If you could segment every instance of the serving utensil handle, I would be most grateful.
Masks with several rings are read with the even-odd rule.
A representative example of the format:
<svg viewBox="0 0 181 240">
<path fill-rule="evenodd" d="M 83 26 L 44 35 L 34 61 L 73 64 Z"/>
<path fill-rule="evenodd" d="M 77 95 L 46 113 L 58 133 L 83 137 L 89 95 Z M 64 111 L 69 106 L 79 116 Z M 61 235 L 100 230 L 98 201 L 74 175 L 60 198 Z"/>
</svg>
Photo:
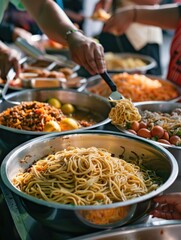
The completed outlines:
<svg viewBox="0 0 181 240">
<path fill-rule="evenodd" d="M 100 75 L 105 81 L 108 85 L 112 91 L 113 92 L 117 91 L 117 88 L 113 81 L 111 79 L 108 73 L 106 71 L 100 74 Z"/>
</svg>

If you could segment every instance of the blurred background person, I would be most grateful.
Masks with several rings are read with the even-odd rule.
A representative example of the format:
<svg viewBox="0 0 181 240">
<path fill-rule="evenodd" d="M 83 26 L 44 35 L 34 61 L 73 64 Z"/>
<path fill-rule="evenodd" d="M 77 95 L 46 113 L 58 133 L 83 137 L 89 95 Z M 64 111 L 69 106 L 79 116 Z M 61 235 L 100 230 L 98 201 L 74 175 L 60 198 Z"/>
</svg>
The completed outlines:
<svg viewBox="0 0 181 240">
<path fill-rule="evenodd" d="M 0 40 L 8 43 L 12 43 L 15 42 L 18 37 L 21 37 L 27 40 L 31 39 L 32 35 L 30 32 L 25 30 L 25 29 L 18 27 L 14 26 L 14 24 L 9 23 L 5 23 L 5 22 L 0 24 Z"/>
<path fill-rule="evenodd" d="M 139 23 L 134 23 L 134 21 L 124 33 L 120 35 L 116 35 L 108 32 L 102 32 L 97 36 L 100 43 L 103 45 L 105 52 L 124 53 L 134 53 L 146 55 L 151 57 L 157 61 L 157 67 L 147 71 L 148 74 L 157 75 L 162 75 L 160 55 L 160 46 L 163 42 L 162 30 L 159 27 L 143 25 Z M 95 7 L 94 12 L 99 8 L 106 9 L 104 10 L 109 11 L 113 14 L 121 8 L 126 7 L 137 5 L 152 5 L 159 4 L 161 0 L 99 0 Z"/>
<path fill-rule="evenodd" d="M 14 26 L 25 30 L 31 33 L 32 34 L 42 34 L 42 32 L 35 21 L 30 14 L 26 11 L 21 11 L 15 7 L 12 3 L 9 3 L 4 15 L 2 22 L 3 23 L 14 25 Z"/>
<path fill-rule="evenodd" d="M 105 69 L 104 52 L 102 46 L 91 39 L 85 36 L 81 31 L 76 28 L 67 16 L 61 9 L 57 4 L 52 1 L 46 0 L 35 0 L 31 1 L 31 3 L 27 0 L 11 0 L 12 3 L 20 9 L 24 11 L 24 6 L 36 21 L 42 30 L 48 37 L 54 41 L 68 44 L 71 55 L 72 60 L 86 69 L 89 73 L 93 75 L 97 73 L 103 72 Z M 6 59 L 6 74 L 8 69 L 12 66 L 15 70 L 18 76 L 20 71 L 20 67 L 17 60 L 15 64 L 14 57 L 13 58 L 13 62 L 9 57 L 7 49 L 4 45 L 0 45 L 0 61 L 3 63 Z M 10 1 L 6 0 L 0 2 L 0 21 L 3 19 L 4 12 Z M 2 72 L 2 66 L 0 63 L 0 68 Z"/>
<path fill-rule="evenodd" d="M 104 31 L 114 33 L 120 34 L 124 33 L 131 23 L 135 22 L 154 26 L 158 26 L 163 29 L 174 29 L 174 35 L 171 43 L 170 52 L 170 60 L 167 73 L 167 78 L 173 82 L 181 86 L 181 28 L 181 4 L 167 4 L 165 5 L 161 5 L 156 8 L 151 6 L 138 6 L 138 5 L 134 7 L 124 8 L 119 11 L 107 21 L 104 27 Z"/>
<path fill-rule="evenodd" d="M 85 20 L 84 13 L 84 1 L 82 0 L 63 0 L 64 11 L 74 24 L 75 24 L 81 29 L 83 29 L 84 21 Z"/>
</svg>

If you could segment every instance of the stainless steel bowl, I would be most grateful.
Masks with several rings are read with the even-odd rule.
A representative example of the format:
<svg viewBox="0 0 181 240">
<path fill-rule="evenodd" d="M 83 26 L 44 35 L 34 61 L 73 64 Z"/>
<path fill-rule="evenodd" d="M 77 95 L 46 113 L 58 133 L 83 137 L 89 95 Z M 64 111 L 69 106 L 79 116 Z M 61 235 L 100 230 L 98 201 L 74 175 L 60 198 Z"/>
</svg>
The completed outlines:
<svg viewBox="0 0 181 240">
<path fill-rule="evenodd" d="M 108 72 L 113 73 L 127 72 L 130 73 L 140 73 L 145 74 L 147 71 L 152 69 L 156 67 L 157 65 L 156 61 L 152 58 L 152 57 L 140 54 L 128 53 L 112 53 L 113 54 L 112 57 L 116 56 L 115 57 L 117 60 L 117 58 L 123 61 L 127 59 L 132 59 L 132 61 L 138 59 L 144 62 L 146 64 L 143 66 L 138 66 L 132 67 L 134 66 L 127 68 L 129 67 L 121 68 L 115 68 L 109 69 L 108 67 Z M 109 53 L 105 53 L 105 58 L 106 60 L 106 55 L 111 54 Z"/>
<path fill-rule="evenodd" d="M 115 230 L 111 230 L 102 232 L 85 235 L 83 237 L 73 238 L 72 240 L 124 240 L 133 240 L 137 239 L 142 240 L 148 239 L 146 240 L 167 240 L 169 239 L 176 240 L 180 239 L 180 235 L 181 223 L 177 221 L 173 221 L 169 223 L 164 223 L 164 225 L 159 225 L 151 226 L 147 225 L 147 226 L 141 224 L 136 226 L 129 227 L 119 228 Z"/>
<path fill-rule="evenodd" d="M 100 75 L 96 75 L 87 79 L 87 83 L 86 88 L 85 88 L 87 92 L 97 93 L 97 87 L 101 93 L 100 95 L 104 97 L 109 97 L 110 94 L 106 88 L 106 92 L 104 89 L 104 84 L 101 85 L 101 83 L 102 79 Z M 164 85 L 164 82 L 170 83 L 178 92 L 178 96 L 172 99 L 166 101 L 171 102 L 177 102 L 181 100 L 181 87 L 180 87 L 177 85 L 168 80 L 164 79 L 161 78 L 156 76 L 146 75 L 147 76 L 152 79 L 157 79 L 161 81 Z M 110 73 L 110 76 L 112 76 L 116 74 L 117 73 Z M 121 92 L 122 95 L 124 95 L 124 92 Z M 146 100 L 149 101 L 149 99 Z M 155 101 L 153 102 L 158 102 L 156 101 Z M 119 89 L 118 90 L 119 92 Z"/>
<path fill-rule="evenodd" d="M 164 112 L 169 113 L 175 109 L 177 108 L 181 108 L 181 103 L 165 102 L 146 102 L 144 103 L 135 103 L 135 105 L 138 109 L 139 111 L 143 111 L 148 110 L 154 112 Z M 169 152 L 173 154 L 177 161 L 179 166 L 179 168 L 181 171 L 181 146 L 176 146 L 172 145 L 164 144 L 154 141 L 156 144 L 161 145 L 166 148 Z M 131 133 L 123 129 L 119 129 L 123 132 L 127 134 L 131 134 Z M 181 172 L 180 170 L 179 172 L 179 176 L 181 176 Z M 153 142 L 152 140 L 149 141 Z M 137 137 L 140 138 L 142 137 Z"/>
<path fill-rule="evenodd" d="M 111 107 L 110 103 L 104 98 L 93 94 L 83 93 L 72 90 L 42 89 L 34 89 L 32 90 L 26 90 L 13 93 L 6 96 L 8 100 L 21 102 L 22 101 L 30 101 L 34 100 L 41 101 L 45 101 L 49 98 L 54 97 L 59 99 L 63 103 L 70 103 L 83 109 L 87 109 L 101 117 L 100 118 L 100 122 L 89 127 L 82 128 L 81 130 L 98 128 L 100 129 L 106 124 L 110 122 L 110 120 L 108 117 Z M 20 130 L 0 125 L 0 132 L 1 140 L 4 144 L 8 146 L 9 151 L 20 144 L 28 140 L 39 136 L 49 134 L 46 132 L 40 132 Z M 0 113 L 13 105 L 5 101 L 0 100 Z M 62 131 L 61 134 L 65 134 Z"/>
<path fill-rule="evenodd" d="M 19 196 L 28 213 L 39 222 L 53 229 L 61 231 L 68 231 L 80 233 L 84 233 L 107 228 L 111 228 L 133 223 L 138 220 L 146 218 L 154 205 L 151 200 L 154 196 L 158 195 L 170 187 L 177 177 L 178 171 L 178 165 L 173 155 L 171 154 L 164 148 L 144 140 L 118 133 L 106 131 L 91 131 L 86 130 L 75 133 L 68 133 L 64 135 L 58 134 L 51 134 L 34 139 L 17 147 L 8 154 L 3 161 L 1 166 L 1 177 L 6 186 L 17 195 Z M 11 182 L 12 178 L 21 170 L 25 170 L 40 158 L 53 152 L 67 148 L 68 146 L 83 147 L 87 148 L 92 146 L 105 148 L 107 149 L 118 157 L 121 156 L 125 159 L 130 159 L 137 158 L 137 154 L 143 161 L 145 166 L 149 169 L 155 170 L 158 175 L 162 177 L 164 183 L 158 189 L 140 197 L 123 202 L 119 202 L 107 205 L 95 206 L 74 206 L 44 201 L 30 196 L 16 189 Z M 123 214 L 120 218 L 109 224 L 98 223 L 94 223 L 86 218 L 86 213 L 92 213 L 92 211 L 97 211 L 101 214 L 104 210 L 105 215 L 111 209 L 116 211 L 117 208 L 121 209 Z M 21 161 L 26 159 L 26 161 Z"/>
</svg>

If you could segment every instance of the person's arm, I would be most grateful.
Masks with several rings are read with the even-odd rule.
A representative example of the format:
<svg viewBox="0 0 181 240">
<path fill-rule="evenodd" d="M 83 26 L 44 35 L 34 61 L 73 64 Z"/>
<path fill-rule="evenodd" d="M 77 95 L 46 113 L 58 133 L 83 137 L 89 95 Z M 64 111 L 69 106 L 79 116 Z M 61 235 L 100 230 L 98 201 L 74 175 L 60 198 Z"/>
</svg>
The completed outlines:
<svg viewBox="0 0 181 240">
<path fill-rule="evenodd" d="M 58 42 L 62 41 L 66 42 L 65 41 L 66 32 L 71 29 L 77 29 L 74 25 L 70 20 L 65 13 L 54 1 L 50 0 L 30 0 L 32 1 L 26 0 L 22 0 L 23 5 L 32 16 L 46 35 L 51 36 L 52 39 Z"/>
<path fill-rule="evenodd" d="M 18 61 L 19 61 L 18 57 L 17 56 L 17 52 L 15 50 L 11 49 L 2 42 L 0 40 L 0 76 L 2 79 L 6 79 L 6 75 L 10 69 L 11 68 L 13 67 L 18 77 L 18 75 L 20 71 L 20 66 Z"/>
<path fill-rule="evenodd" d="M 137 9 L 136 7 L 136 22 L 144 24 L 158 26 L 164 29 L 175 29 L 177 26 L 178 22 L 180 18 L 178 5 L 176 4 L 170 4 L 166 5 L 161 5 L 157 7 L 148 7 L 144 6 Z"/>
<path fill-rule="evenodd" d="M 92 12 L 95 12 L 99 10 L 100 9 L 104 9 L 106 12 L 110 10 L 113 0 L 99 0 L 96 4 L 94 8 L 94 11 Z"/>
<path fill-rule="evenodd" d="M 159 205 L 150 213 L 154 216 L 152 217 L 164 218 L 162 219 L 173 220 L 171 219 L 177 220 L 181 220 L 181 193 L 171 193 L 169 194 L 165 194 L 161 196 L 155 197 L 154 200 Z"/>
<path fill-rule="evenodd" d="M 161 0 L 132 0 L 132 2 L 138 5 L 151 5 L 160 4 Z"/>
<path fill-rule="evenodd" d="M 128 7 L 121 9 L 114 14 L 111 18 L 111 19 L 107 21 L 104 27 L 103 31 L 110 32 L 114 34 L 119 35 L 124 33 L 131 23 L 135 22 L 148 25 L 157 26 L 163 29 L 174 29 L 176 28 L 180 18 L 179 9 L 178 5 L 176 4 L 165 4 L 167 5 L 153 6 L 139 6 L 137 5 L 132 7 Z"/>
<path fill-rule="evenodd" d="M 36 21 L 42 30 L 47 36 L 53 40 L 61 43 L 64 42 L 68 43 L 71 54 L 73 60 L 82 66 L 92 74 L 102 73 L 106 69 L 105 65 L 103 48 L 102 46 L 78 31 L 74 25 L 60 7 L 56 3 L 51 0 L 22 0 L 22 2 L 25 7 L 33 17 Z M 68 36 L 67 33 L 71 33 Z"/>
<path fill-rule="evenodd" d="M 65 12 L 70 19 L 74 22 L 78 23 L 84 20 L 84 16 L 80 13 L 77 13 L 69 9 L 64 9 Z"/>
</svg>

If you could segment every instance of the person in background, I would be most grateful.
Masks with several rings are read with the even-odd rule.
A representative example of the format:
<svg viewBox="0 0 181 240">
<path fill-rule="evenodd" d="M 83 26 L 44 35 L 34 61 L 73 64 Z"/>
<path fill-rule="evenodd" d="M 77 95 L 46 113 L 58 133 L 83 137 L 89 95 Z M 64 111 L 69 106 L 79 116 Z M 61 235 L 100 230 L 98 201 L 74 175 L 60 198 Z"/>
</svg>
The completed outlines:
<svg viewBox="0 0 181 240">
<path fill-rule="evenodd" d="M 104 30 L 116 34 L 123 34 L 132 22 L 136 22 L 149 25 L 158 26 L 163 29 L 174 29 L 175 31 L 173 39 L 171 44 L 170 55 L 170 61 L 168 70 L 168 74 L 167 78 L 172 81 L 181 86 L 181 4 L 168 4 L 164 5 L 160 5 L 159 7 L 145 6 L 136 6 L 122 9 L 115 14 L 104 26 Z M 163 218 L 169 220 L 181 220 L 181 192 L 177 192 L 173 193 L 165 194 L 155 197 L 154 200 L 158 205 L 151 213 L 153 217 Z"/>
<path fill-rule="evenodd" d="M 127 28 L 125 32 L 120 35 L 116 35 L 109 32 L 103 32 L 98 36 L 99 42 L 103 45 L 105 52 L 112 52 L 116 53 L 118 52 L 125 53 L 125 52 L 129 53 L 133 53 L 147 55 L 151 57 L 156 60 L 157 66 L 151 70 L 147 71 L 147 74 L 158 75 L 162 74 L 161 68 L 160 55 L 160 46 L 163 42 L 162 31 L 159 27 L 152 26 L 148 26 L 137 23 L 133 23 Z M 95 7 L 95 12 L 100 8 L 104 9 L 105 11 L 109 11 L 111 5 L 112 10 L 111 10 L 113 14 L 118 10 L 124 7 L 128 7 L 136 5 L 152 5 L 159 4 L 161 0 L 100 0 Z"/>
<path fill-rule="evenodd" d="M 21 37 L 27 40 L 31 39 L 32 35 L 31 33 L 27 31 L 22 28 L 14 26 L 13 24 L 7 23 L 1 23 L 0 26 L 0 40 L 4 42 L 11 43 L 15 42 L 18 37 Z"/>
<path fill-rule="evenodd" d="M 5 79 L 7 73 L 13 64 L 13 66 L 18 69 L 19 68 L 18 61 L 18 56 L 21 56 L 17 54 L 16 50 L 10 48 L 4 43 L 11 43 L 15 41 L 19 37 L 26 39 L 27 41 L 31 43 L 31 38 L 32 34 L 22 28 L 16 27 L 13 24 L 4 23 L 0 24 L 0 71 L 1 69 L 0 76 L 3 78 L 1 79 Z"/>
<path fill-rule="evenodd" d="M 11 3 L 9 3 L 4 15 L 2 22 L 5 24 L 9 24 L 19 28 L 23 29 L 32 34 L 40 34 L 41 36 L 42 32 L 41 29 L 39 27 L 36 22 L 28 12 L 29 11 L 23 11 L 19 10 Z M 55 0 L 56 3 L 63 9 L 64 9 L 63 2 L 62 0 Z"/>
<path fill-rule="evenodd" d="M 128 27 L 134 22 L 145 24 L 149 25 L 158 26 L 163 29 L 171 29 L 175 30 L 171 45 L 170 54 L 170 59 L 168 69 L 167 78 L 173 82 L 181 86 L 181 4 L 177 4 L 173 3 L 175 4 L 171 4 L 161 5 L 156 7 L 150 6 L 140 6 L 128 7 L 120 10 L 109 19 L 106 23 L 104 27 L 103 31 L 113 33 L 113 34 L 120 35 L 125 32 Z"/>
<path fill-rule="evenodd" d="M 42 34 L 42 33 L 40 29 L 33 18 L 31 16 L 27 11 L 23 11 L 19 10 L 11 3 L 9 3 L 7 8 L 4 14 L 4 16 L 2 20 L 2 23 L 6 24 L 10 24 L 15 26 L 13 27 L 17 27 L 25 30 L 30 33 L 34 35 L 35 34 Z"/>
<path fill-rule="evenodd" d="M 54 1 L 50 0 L 9 0 L 0 0 L 0 21 L 2 20 L 4 12 L 9 2 L 13 3 L 16 7 L 22 10 L 26 9 L 36 21 L 38 25 L 41 29 L 48 37 L 57 42 L 68 44 L 72 58 L 72 60 L 86 69 L 92 75 L 104 72 L 106 70 L 104 58 L 104 51 L 102 46 L 98 43 L 91 39 L 87 37 L 79 30 L 74 25 L 63 11 Z M 6 75 L 9 68 L 13 66 L 18 76 L 20 69 L 18 59 L 15 59 L 14 54 L 11 58 L 8 51 L 10 51 L 7 46 L 5 47 L 1 41 L 0 46 L 0 70 L 2 71 L 5 65 L 1 63 L 6 62 L 5 73 Z"/>
<path fill-rule="evenodd" d="M 85 19 L 83 13 L 82 15 L 83 9 L 83 0 L 63 0 L 64 11 L 74 24 L 77 24 L 80 29 L 83 29 L 84 19 Z"/>
</svg>

